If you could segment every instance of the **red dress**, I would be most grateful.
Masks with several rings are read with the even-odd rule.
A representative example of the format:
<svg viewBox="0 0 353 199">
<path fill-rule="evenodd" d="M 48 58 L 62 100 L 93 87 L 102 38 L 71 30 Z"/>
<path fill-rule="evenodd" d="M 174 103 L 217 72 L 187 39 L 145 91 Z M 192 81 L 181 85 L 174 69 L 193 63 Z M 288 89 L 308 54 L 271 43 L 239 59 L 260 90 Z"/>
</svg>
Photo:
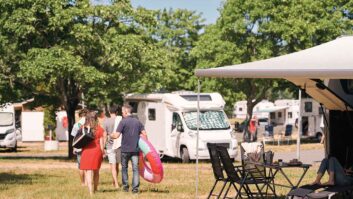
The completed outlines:
<svg viewBox="0 0 353 199">
<path fill-rule="evenodd" d="M 100 145 L 100 139 L 103 135 L 103 128 L 98 125 L 97 128 L 95 138 L 93 141 L 86 146 L 82 148 L 82 152 L 80 164 L 80 169 L 83 170 L 95 170 L 100 169 L 102 161 L 102 153 Z"/>
</svg>

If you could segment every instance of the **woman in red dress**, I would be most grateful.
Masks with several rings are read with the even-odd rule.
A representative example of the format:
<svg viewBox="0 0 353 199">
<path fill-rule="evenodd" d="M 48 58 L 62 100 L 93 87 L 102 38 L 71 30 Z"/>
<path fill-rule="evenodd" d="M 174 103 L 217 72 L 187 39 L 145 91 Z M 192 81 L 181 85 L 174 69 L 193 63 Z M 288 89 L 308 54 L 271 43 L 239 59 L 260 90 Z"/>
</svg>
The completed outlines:
<svg viewBox="0 0 353 199">
<path fill-rule="evenodd" d="M 86 183 L 87 181 L 89 191 L 91 195 L 97 190 L 99 179 L 99 171 L 103 158 L 104 145 L 103 144 L 103 129 L 98 123 L 97 115 L 93 111 L 86 116 L 84 127 L 94 132 L 95 138 L 93 141 L 84 147 L 83 146 L 80 165 L 80 169 L 86 171 Z"/>
</svg>

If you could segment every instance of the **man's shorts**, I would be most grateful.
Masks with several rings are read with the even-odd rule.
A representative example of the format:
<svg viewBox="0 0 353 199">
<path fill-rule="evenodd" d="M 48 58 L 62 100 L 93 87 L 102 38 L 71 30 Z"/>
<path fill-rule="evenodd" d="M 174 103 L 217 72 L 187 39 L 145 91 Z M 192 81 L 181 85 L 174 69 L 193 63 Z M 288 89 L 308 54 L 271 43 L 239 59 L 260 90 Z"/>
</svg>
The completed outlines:
<svg viewBox="0 0 353 199">
<path fill-rule="evenodd" d="M 114 164 L 121 163 L 121 148 L 117 148 L 119 149 L 108 149 L 107 152 L 108 160 L 110 164 Z"/>
<path fill-rule="evenodd" d="M 77 159 L 78 169 L 80 169 L 81 153 L 83 152 L 78 152 L 76 153 Z"/>
</svg>

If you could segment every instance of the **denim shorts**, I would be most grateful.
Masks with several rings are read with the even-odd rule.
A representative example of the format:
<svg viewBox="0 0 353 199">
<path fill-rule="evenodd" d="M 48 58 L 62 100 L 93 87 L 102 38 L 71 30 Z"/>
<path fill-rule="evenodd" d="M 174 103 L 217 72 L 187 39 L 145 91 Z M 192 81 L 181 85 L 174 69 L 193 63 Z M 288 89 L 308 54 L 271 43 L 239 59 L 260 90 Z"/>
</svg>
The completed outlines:
<svg viewBox="0 0 353 199">
<path fill-rule="evenodd" d="M 114 164 L 121 163 L 121 148 L 117 148 L 119 149 L 107 149 L 107 152 L 108 160 L 110 164 Z"/>
<path fill-rule="evenodd" d="M 83 152 L 78 152 L 76 153 L 77 159 L 78 169 L 80 169 L 81 153 Z"/>
</svg>

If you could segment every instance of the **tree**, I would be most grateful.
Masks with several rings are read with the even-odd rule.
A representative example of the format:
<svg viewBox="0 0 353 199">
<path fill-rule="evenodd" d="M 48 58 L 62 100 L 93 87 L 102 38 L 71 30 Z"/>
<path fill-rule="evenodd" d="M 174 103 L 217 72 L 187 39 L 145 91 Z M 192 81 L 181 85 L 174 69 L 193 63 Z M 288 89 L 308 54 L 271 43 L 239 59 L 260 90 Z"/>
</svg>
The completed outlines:
<svg viewBox="0 0 353 199">
<path fill-rule="evenodd" d="M 16 0 L 12 1 L 0 1 L 0 12 L 0 36 L 2 43 L 0 52 L 6 55 L 1 61 L 2 67 L 11 69 L 17 76 L 16 81 L 37 96 L 46 96 L 58 99 L 67 112 L 70 133 L 74 123 L 75 111 L 81 99 L 81 94 L 85 93 L 86 99 L 90 101 L 103 101 L 113 94 L 117 96 L 121 95 L 122 91 L 128 91 L 134 88 L 139 77 L 162 69 L 164 55 L 150 40 L 145 31 L 146 27 L 154 23 L 153 15 L 149 11 L 141 9 L 137 10 L 133 9 L 129 1 L 117 1 L 107 6 L 100 5 L 92 6 L 89 1 L 53 0 L 30 0 L 26 1 Z M 72 157 L 72 137 L 69 135 L 69 157 Z"/>
<path fill-rule="evenodd" d="M 161 81 L 163 88 L 173 91 L 182 89 L 189 90 L 194 90 L 195 88 L 190 79 L 192 79 L 193 71 L 196 66 L 196 59 L 190 56 L 190 52 L 194 47 L 199 38 L 199 33 L 204 26 L 203 24 L 204 20 L 201 15 L 193 11 L 182 9 L 170 10 L 163 9 L 155 12 L 156 24 L 150 28 L 149 33 L 151 38 L 168 56 L 164 65 L 170 70 L 163 73 L 165 77 L 163 81 Z"/>
<path fill-rule="evenodd" d="M 198 58 L 198 67 L 214 67 L 248 62 L 286 54 L 314 46 L 333 39 L 338 36 L 352 30 L 352 24 L 349 6 L 349 1 L 313 1 L 309 0 L 295 1 L 282 1 L 276 0 L 266 1 L 256 0 L 252 1 L 240 0 L 227 0 L 220 10 L 221 15 L 216 24 L 206 29 L 204 34 L 193 51 L 194 56 Z M 223 81 L 225 80 L 212 80 L 213 83 L 207 82 L 206 87 L 214 88 L 216 86 L 231 90 L 239 91 L 235 87 L 241 89 L 247 100 L 249 117 L 251 117 L 252 109 L 264 96 L 271 97 L 276 89 L 285 83 L 284 81 L 272 80 L 261 80 L 253 79 L 251 80 L 236 80 L 233 86 L 228 82 L 235 80 Z"/>
</svg>

